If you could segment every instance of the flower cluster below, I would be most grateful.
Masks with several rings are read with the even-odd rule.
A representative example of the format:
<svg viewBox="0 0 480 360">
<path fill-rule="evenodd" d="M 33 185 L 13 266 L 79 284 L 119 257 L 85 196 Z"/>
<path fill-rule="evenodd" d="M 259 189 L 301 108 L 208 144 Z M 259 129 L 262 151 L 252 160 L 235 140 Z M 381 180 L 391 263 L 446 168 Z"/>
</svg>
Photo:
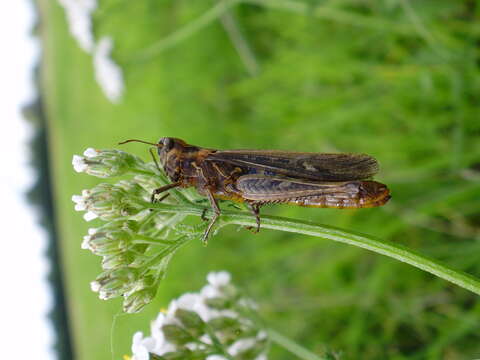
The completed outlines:
<svg viewBox="0 0 480 360">
<path fill-rule="evenodd" d="M 207 277 L 208 283 L 197 293 L 187 293 L 172 301 L 165 312 L 161 312 L 151 325 L 151 335 L 145 338 L 142 332 L 134 333 L 132 348 L 133 356 L 132 360 L 179 359 L 191 360 L 196 359 L 219 360 L 267 360 L 266 354 L 269 344 L 267 334 L 258 324 L 255 320 L 256 303 L 243 297 L 235 286 L 231 284 L 229 272 L 211 272 Z"/>
</svg>

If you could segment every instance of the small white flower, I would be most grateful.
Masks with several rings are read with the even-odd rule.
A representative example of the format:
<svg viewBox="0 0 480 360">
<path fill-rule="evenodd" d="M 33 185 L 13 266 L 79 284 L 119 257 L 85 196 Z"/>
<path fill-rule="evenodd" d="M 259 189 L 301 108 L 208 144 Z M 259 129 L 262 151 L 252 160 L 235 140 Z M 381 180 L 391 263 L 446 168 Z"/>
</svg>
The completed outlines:
<svg viewBox="0 0 480 360">
<path fill-rule="evenodd" d="M 212 299 L 210 298 L 220 297 L 222 294 L 222 292 L 217 288 L 211 285 L 205 285 L 201 290 L 200 295 L 206 299 Z"/>
<path fill-rule="evenodd" d="M 83 237 L 83 242 L 82 240 L 81 248 L 87 250 L 92 250 L 91 245 L 90 247 L 91 236 L 89 235 L 87 235 Z"/>
<path fill-rule="evenodd" d="M 108 292 L 104 291 L 105 290 L 100 290 L 99 293 L 99 299 L 102 300 L 107 300 L 109 299 Z"/>
<path fill-rule="evenodd" d="M 186 310 L 194 311 L 197 305 L 202 299 L 199 293 L 186 293 L 176 300 L 176 307 L 179 308 Z"/>
<path fill-rule="evenodd" d="M 161 312 L 157 317 L 151 324 L 151 334 L 152 338 L 154 338 L 156 343 L 155 348 L 151 352 L 158 355 L 162 355 L 169 352 L 175 351 L 175 346 L 166 340 L 163 332 L 162 327 L 167 324 L 167 318 L 165 314 Z"/>
<path fill-rule="evenodd" d="M 98 215 L 90 211 L 86 212 L 88 213 L 85 213 L 83 217 L 84 217 L 85 221 L 89 222 L 90 221 L 98 217 Z"/>
<path fill-rule="evenodd" d="M 88 148 L 84 151 L 83 155 L 88 158 L 96 157 L 101 152 L 92 148 Z"/>
<path fill-rule="evenodd" d="M 92 281 L 90 284 L 91 289 L 93 292 L 97 292 L 99 291 L 101 287 L 100 283 L 96 281 Z"/>
<path fill-rule="evenodd" d="M 242 352 L 251 348 L 256 344 L 257 340 L 256 338 L 245 338 L 237 341 L 232 344 L 228 349 L 228 353 L 233 356 L 235 356 Z"/>
<path fill-rule="evenodd" d="M 153 352 L 155 345 L 155 339 L 148 337 L 144 338 L 142 332 L 136 332 L 133 337 L 133 341 L 131 349 L 134 356 L 133 356 L 132 360 L 149 360 L 149 353 Z"/>
<path fill-rule="evenodd" d="M 230 273 L 229 273 L 225 271 L 222 271 L 218 272 L 210 272 L 207 276 L 207 280 L 209 284 L 217 288 L 228 285 L 230 282 L 231 277 Z"/>
<path fill-rule="evenodd" d="M 72 160 L 72 164 L 74 168 L 74 170 L 80 173 L 80 172 L 84 172 L 87 168 L 87 165 L 84 160 L 86 160 L 82 157 L 77 155 L 74 155 Z"/>
<path fill-rule="evenodd" d="M 259 340 L 265 340 L 268 336 L 268 335 L 264 330 L 260 330 L 257 335 L 256 338 Z"/>
<path fill-rule="evenodd" d="M 206 359 L 207 360 L 229 360 L 225 357 L 220 355 L 216 355 L 217 354 L 213 355 L 209 355 Z"/>
<path fill-rule="evenodd" d="M 210 345 L 214 344 L 213 343 L 213 342 L 211 338 L 208 334 L 206 334 L 202 335 L 199 339 L 202 343 Z"/>
<path fill-rule="evenodd" d="M 124 91 L 124 83 L 122 70 L 110 57 L 113 44 L 111 38 L 103 36 L 95 47 L 94 54 L 94 61 L 95 77 L 98 84 L 99 84 L 105 95 L 112 103 L 117 103 L 119 102 Z"/>
<path fill-rule="evenodd" d="M 71 199 L 75 204 L 75 210 L 78 211 L 82 211 L 86 210 L 86 208 L 85 197 L 84 197 L 80 195 L 73 195 Z"/>
<path fill-rule="evenodd" d="M 162 329 L 163 325 L 165 325 L 166 315 L 162 312 L 160 312 L 155 320 L 152 322 L 150 327 L 152 336 L 153 337 L 155 338 L 157 342 L 163 342 L 164 340 L 164 335 Z"/>
</svg>

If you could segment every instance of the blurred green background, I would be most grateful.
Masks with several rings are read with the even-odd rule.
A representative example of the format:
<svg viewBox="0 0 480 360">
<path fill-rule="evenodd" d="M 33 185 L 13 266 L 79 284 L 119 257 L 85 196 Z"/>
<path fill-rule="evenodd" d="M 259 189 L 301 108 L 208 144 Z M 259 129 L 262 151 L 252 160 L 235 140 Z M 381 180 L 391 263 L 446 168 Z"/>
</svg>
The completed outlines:
<svg viewBox="0 0 480 360">
<path fill-rule="evenodd" d="M 122 315 L 120 300 L 101 302 L 88 286 L 100 271 L 100 258 L 79 248 L 83 237 L 96 222 L 86 223 L 74 209 L 71 197 L 101 180 L 72 171 L 72 156 L 90 148 L 117 148 L 117 142 L 131 137 L 154 141 L 163 136 L 175 136 L 197 145 L 222 149 L 245 148 L 324 152 L 360 152 L 375 155 L 382 167 L 377 179 L 389 185 L 393 198 L 384 208 L 339 211 L 278 206 L 264 207 L 263 213 L 306 219 L 398 242 L 448 263 L 453 267 L 480 277 L 480 1 L 470 0 L 382 0 L 305 0 L 249 1 L 231 8 L 231 12 L 260 69 L 256 75 L 250 75 L 235 47 L 235 41 L 218 18 L 168 49 L 137 61 L 154 44 L 205 14 L 217 1 L 159 0 L 101 0 L 93 18 L 95 36 L 110 35 L 114 40 L 113 58 L 123 68 L 127 93 L 117 106 L 107 100 L 94 79 L 91 56 L 80 49 L 68 31 L 64 12 L 55 0 L 36 0 L 41 16 L 39 27 L 43 50 L 40 80 L 48 124 L 49 151 L 63 271 L 75 354 L 78 359 L 118 359 L 129 352 L 134 331 L 146 331 L 161 307 L 184 292 L 199 290 L 208 271 L 225 269 L 232 273 L 234 281 L 259 303 L 265 323 L 317 353 L 329 348 L 342 353 L 344 359 L 468 359 L 480 357 L 480 305 L 475 295 L 405 264 L 353 247 L 297 235 L 264 230 L 255 236 L 245 230 L 225 227 L 204 247 L 198 242 L 191 242 L 175 255 L 155 302 L 138 315 Z M 123 149 L 150 160 L 146 147 L 133 144 Z M 270 359 L 293 359 L 291 354 L 272 346 Z"/>
</svg>

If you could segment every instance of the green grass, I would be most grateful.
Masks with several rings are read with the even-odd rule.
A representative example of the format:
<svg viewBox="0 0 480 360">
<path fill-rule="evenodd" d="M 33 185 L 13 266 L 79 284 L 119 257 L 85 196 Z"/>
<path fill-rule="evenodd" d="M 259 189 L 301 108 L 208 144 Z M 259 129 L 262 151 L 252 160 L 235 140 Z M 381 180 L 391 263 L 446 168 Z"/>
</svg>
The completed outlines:
<svg viewBox="0 0 480 360">
<path fill-rule="evenodd" d="M 274 206 L 261 209 L 265 213 L 300 218 L 362 232 L 405 245 L 480 277 L 480 174 L 478 170 L 480 153 L 478 22 L 474 22 L 477 1 L 437 1 L 414 2 L 414 15 L 398 1 L 328 1 L 320 3 L 355 19 L 315 17 L 278 8 L 264 8 L 247 3 L 235 8 L 235 14 L 262 67 L 259 76 L 249 77 L 221 24 L 216 21 L 176 46 L 143 63 L 132 62 L 134 56 L 207 11 L 214 2 L 102 0 L 94 19 L 96 36 L 111 34 L 115 41 L 115 57 L 125 70 L 127 93 L 121 105 L 111 105 L 94 82 L 91 57 L 80 50 L 67 31 L 64 13 L 55 0 L 38 0 L 42 10 L 42 38 L 44 49 L 42 81 L 49 119 L 50 145 L 64 269 L 76 351 L 79 359 L 109 359 L 111 337 L 116 360 L 129 352 L 132 334 L 139 329 L 147 330 L 150 319 L 175 296 L 202 286 L 207 271 L 225 269 L 233 273 L 234 280 L 261 304 L 261 311 L 268 325 L 316 352 L 328 347 L 344 352 L 345 358 L 386 359 L 462 359 L 480 357 L 480 311 L 477 296 L 414 268 L 367 251 L 328 241 L 320 242 L 309 237 L 264 230 L 257 235 L 227 226 L 204 247 L 199 243 L 191 243 L 176 254 L 156 300 L 142 314 L 114 317 L 122 309 L 119 301 L 101 302 L 88 286 L 100 270 L 100 258 L 80 249 L 81 240 L 89 226 L 74 209 L 70 197 L 98 182 L 94 178 L 72 172 L 71 157 L 88 147 L 113 148 L 118 141 L 133 137 L 154 141 L 163 136 L 176 136 L 198 145 L 223 148 L 272 148 L 288 150 L 364 152 L 375 156 L 382 166 L 378 179 L 391 187 L 393 198 L 385 208 L 341 211 Z M 125 149 L 148 159 L 147 148 L 132 144 Z M 291 359 L 290 355 L 273 347 L 271 359 Z M 304 2 L 314 8 L 315 1 Z"/>
</svg>

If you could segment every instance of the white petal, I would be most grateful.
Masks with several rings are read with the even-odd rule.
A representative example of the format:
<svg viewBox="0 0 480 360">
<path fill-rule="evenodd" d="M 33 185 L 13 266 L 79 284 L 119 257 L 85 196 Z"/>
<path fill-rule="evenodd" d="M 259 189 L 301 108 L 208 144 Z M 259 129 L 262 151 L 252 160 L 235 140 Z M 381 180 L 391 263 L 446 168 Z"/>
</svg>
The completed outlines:
<svg viewBox="0 0 480 360">
<path fill-rule="evenodd" d="M 169 352 L 173 352 L 177 350 L 176 349 L 175 345 L 172 344 L 167 342 L 164 342 L 161 347 L 160 349 L 156 349 L 155 353 L 160 356 L 165 354 Z"/>
<path fill-rule="evenodd" d="M 207 276 L 207 281 L 213 286 L 217 287 L 221 287 L 226 285 L 229 284 L 231 277 L 230 273 L 229 273 L 225 271 L 221 271 L 219 272 L 210 272 Z"/>
<path fill-rule="evenodd" d="M 81 247 L 82 249 L 91 250 L 90 244 L 91 236 L 88 235 L 83 237 L 83 241 L 81 245 Z"/>
<path fill-rule="evenodd" d="M 77 203 L 74 208 L 77 211 L 85 211 L 86 209 L 86 204 L 84 203 Z"/>
<path fill-rule="evenodd" d="M 88 148 L 84 151 L 83 155 L 88 158 L 97 157 L 100 152 L 92 148 Z"/>
<path fill-rule="evenodd" d="M 181 297 L 177 299 L 177 307 L 180 308 L 187 310 L 194 310 L 196 304 L 202 300 L 200 294 L 196 293 L 186 293 L 181 296 Z"/>
<path fill-rule="evenodd" d="M 206 344 L 210 345 L 214 344 L 213 343 L 209 335 L 205 334 L 201 336 L 199 340 Z"/>
<path fill-rule="evenodd" d="M 216 355 L 210 355 L 205 359 L 208 360 L 226 360 L 228 359 L 223 356 L 219 355 L 214 354 Z"/>
<path fill-rule="evenodd" d="M 235 356 L 241 352 L 242 352 L 251 348 L 256 344 L 256 339 L 254 338 L 246 338 L 235 341 L 227 350 L 230 355 Z"/>
<path fill-rule="evenodd" d="M 99 216 L 94 213 L 90 211 L 86 212 L 88 213 L 85 213 L 83 217 L 84 217 L 85 221 L 87 221 L 87 222 L 92 220 L 98 217 Z"/>
<path fill-rule="evenodd" d="M 99 282 L 95 281 L 92 281 L 90 284 L 91 289 L 93 292 L 97 292 L 99 291 L 101 286 Z"/>
<path fill-rule="evenodd" d="M 80 203 L 84 201 L 84 197 L 80 195 L 73 195 L 71 199 L 72 199 L 72 201 L 76 203 Z"/>
<path fill-rule="evenodd" d="M 143 333 L 141 332 L 136 332 L 133 337 L 133 341 L 131 349 L 133 354 L 133 359 L 138 360 L 149 360 L 150 356 L 149 357 L 149 352 L 146 346 L 145 345 L 145 340 L 149 338 L 143 338 Z"/>
<path fill-rule="evenodd" d="M 200 293 L 203 298 L 208 299 L 218 297 L 220 297 L 222 294 L 217 288 L 211 285 L 207 285 L 202 288 Z"/>
<path fill-rule="evenodd" d="M 267 338 L 268 336 L 268 335 L 265 331 L 261 330 L 260 330 L 257 335 L 256 338 L 259 340 L 263 340 Z"/>
<path fill-rule="evenodd" d="M 81 173 L 79 172 L 84 172 L 87 168 L 88 167 L 86 163 L 84 162 L 84 158 L 80 156 L 76 155 L 74 155 L 72 160 L 72 164 L 74 168 L 75 171 Z"/>
<path fill-rule="evenodd" d="M 255 359 L 256 360 L 267 360 L 267 358 L 266 354 L 262 354 L 258 355 Z"/>
</svg>

